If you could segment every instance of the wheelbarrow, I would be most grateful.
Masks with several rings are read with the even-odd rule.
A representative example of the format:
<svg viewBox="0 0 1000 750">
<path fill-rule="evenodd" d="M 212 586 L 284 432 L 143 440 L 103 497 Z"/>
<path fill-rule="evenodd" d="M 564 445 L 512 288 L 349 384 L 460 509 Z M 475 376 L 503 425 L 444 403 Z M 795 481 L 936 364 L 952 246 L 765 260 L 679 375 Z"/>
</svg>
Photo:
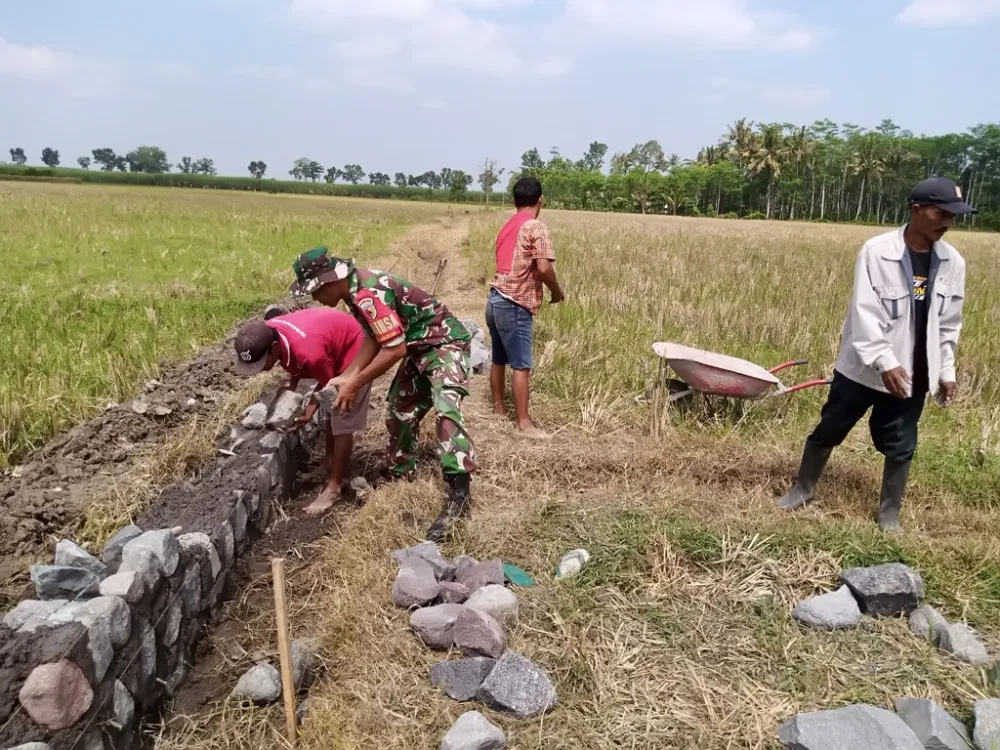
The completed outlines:
<svg viewBox="0 0 1000 750">
<path fill-rule="evenodd" d="M 700 350 L 672 343 L 662 342 L 652 345 L 655 351 L 681 379 L 668 381 L 670 394 L 666 400 L 671 403 L 691 395 L 695 392 L 746 399 L 758 399 L 788 394 L 811 388 L 831 384 L 831 379 L 813 379 L 787 387 L 774 374 L 791 367 L 805 365 L 809 360 L 790 360 L 768 369 L 751 362 L 731 356 Z"/>
</svg>

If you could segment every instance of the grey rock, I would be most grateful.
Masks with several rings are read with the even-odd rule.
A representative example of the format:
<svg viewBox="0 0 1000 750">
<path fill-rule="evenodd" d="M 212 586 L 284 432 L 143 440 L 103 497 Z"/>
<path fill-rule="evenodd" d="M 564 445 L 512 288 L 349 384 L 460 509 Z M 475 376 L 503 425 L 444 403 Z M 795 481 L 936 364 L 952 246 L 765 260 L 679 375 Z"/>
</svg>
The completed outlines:
<svg viewBox="0 0 1000 750">
<path fill-rule="evenodd" d="M 498 557 L 487 561 L 464 566 L 460 574 L 456 570 L 456 581 L 464 585 L 473 593 L 478 589 L 491 584 L 503 585 L 505 581 L 502 562 Z"/>
<path fill-rule="evenodd" d="M 303 396 L 294 391 L 285 390 L 278 395 L 269 409 L 266 424 L 270 428 L 278 429 L 290 426 L 299 415 L 302 408 L 304 400 Z"/>
<path fill-rule="evenodd" d="M 447 650 L 451 648 L 454 642 L 454 629 L 455 623 L 464 610 L 464 606 L 457 604 L 441 604 L 436 606 L 418 609 L 411 614 L 410 625 L 413 630 L 428 647 L 439 650 Z"/>
<path fill-rule="evenodd" d="M 297 691 L 309 688 L 315 680 L 316 672 L 319 666 L 319 658 L 309 643 L 301 639 L 295 639 L 291 645 L 291 653 L 293 684 Z"/>
<path fill-rule="evenodd" d="M 101 582 L 99 591 L 101 596 L 108 596 L 119 597 L 131 604 L 139 603 L 144 596 L 145 590 L 142 580 L 135 571 L 123 571 L 110 576 Z"/>
<path fill-rule="evenodd" d="M 474 699 L 480 687 L 495 665 L 495 659 L 483 657 L 470 658 L 436 663 L 430 669 L 431 682 L 434 686 L 443 690 L 452 699 L 458 701 L 469 701 Z"/>
<path fill-rule="evenodd" d="M 973 630 L 967 625 L 963 623 L 949 624 L 940 634 L 939 646 L 940 650 L 951 655 L 960 660 L 978 665 L 984 665 L 988 663 L 989 659 L 986 648 L 978 638 Z"/>
<path fill-rule="evenodd" d="M 465 603 L 467 607 L 486 613 L 505 626 L 512 626 L 518 619 L 518 602 L 516 596 L 503 585 L 490 584 L 480 588 L 471 594 Z"/>
<path fill-rule="evenodd" d="M 473 339 L 481 342 L 485 342 L 485 336 L 482 327 L 473 319 L 467 318 L 460 321 L 472 337 Z"/>
<path fill-rule="evenodd" d="M 302 725 L 308 717 L 310 708 L 310 699 L 306 698 L 299 703 L 296 709 L 296 717 L 299 725 Z"/>
<path fill-rule="evenodd" d="M 261 439 L 260 444 L 261 453 L 272 453 L 281 448 L 284 442 L 284 434 L 277 432 L 269 432 Z"/>
<path fill-rule="evenodd" d="M 476 565 L 478 561 L 473 557 L 466 555 L 460 555 L 451 560 L 456 567 L 456 574 L 455 578 L 457 582 L 463 573 L 463 571 L 467 571 L 470 567 Z"/>
<path fill-rule="evenodd" d="M 793 618 L 808 625 L 830 629 L 845 629 L 857 626 L 862 616 L 856 600 L 847 586 L 843 586 L 836 591 L 813 597 L 798 604 L 794 609 L 792 613 Z"/>
<path fill-rule="evenodd" d="M 51 616 L 48 621 L 54 624 L 78 622 L 89 628 L 99 626 L 106 629 L 112 645 L 116 648 L 122 648 L 128 641 L 131 635 L 131 611 L 124 599 L 112 596 L 102 596 L 86 601 L 69 603 Z"/>
<path fill-rule="evenodd" d="M 248 700 L 257 705 L 267 705 L 275 702 L 281 698 L 282 693 L 280 673 L 273 665 L 262 663 L 254 666 L 241 677 L 231 694 L 231 697 L 240 700 Z"/>
<path fill-rule="evenodd" d="M 241 416 L 241 425 L 248 430 L 259 430 L 264 429 L 266 422 L 268 410 L 266 405 L 262 403 L 256 403 L 247 408 Z"/>
<path fill-rule="evenodd" d="M 221 562 L 217 552 L 208 535 L 202 532 L 193 532 L 178 536 L 178 542 L 182 550 L 192 552 L 200 560 L 209 562 L 213 579 L 218 576 L 221 569 Z"/>
<path fill-rule="evenodd" d="M 229 568 L 235 560 L 235 539 L 233 529 L 228 521 L 223 521 L 216 534 L 215 541 L 220 559 L 223 567 Z"/>
<path fill-rule="evenodd" d="M 161 644 L 167 647 L 173 646 L 177 641 L 179 635 L 182 616 L 182 603 L 179 598 L 175 598 L 168 607 L 162 617 L 158 625 Z"/>
<path fill-rule="evenodd" d="M 50 745 L 42 742 L 29 742 L 12 748 L 9 750 L 51 750 Z"/>
<path fill-rule="evenodd" d="M 265 320 L 270 320 L 271 318 L 289 314 L 290 310 L 286 305 L 278 303 L 272 303 L 265 308 L 263 315 Z"/>
<path fill-rule="evenodd" d="M 92 729 L 84 735 L 81 745 L 81 750 L 106 750 L 102 733 L 100 729 Z"/>
<path fill-rule="evenodd" d="M 119 681 L 115 679 L 113 687 L 113 709 L 116 722 L 123 728 L 130 726 L 135 716 L 135 702 L 133 697 L 126 687 Z"/>
<path fill-rule="evenodd" d="M 914 635 L 935 644 L 939 643 L 941 635 L 948 626 L 947 620 L 931 606 L 924 604 L 910 615 L 909 628 Z"/>
<path fill-rule="evenodd" d="M 180 547 L 176 536 L 171 529 L 161 529 L 145 532 L 126 543 L 122 550 L 122 565 L 132 569 L 130 561 L 140 556 L 143 550 L 150 552 L 159 563 L 159 572 L 168 577 L 176 571 L 180 557 Z"/>
<path fill-rule="evenodd" d="M 138 589 L 137 595 L 141 598 L 152 594 L 164 579 L 161 569 L 161 562 L 151 550 L 143 548 L 132 551 L 127 558 L 123 558 L 118 570 L 118 575 L 125 573 L 133 573 L 135 577 L 133 583 Z"/>
<path fill-rule="evenodd" d="M 438 581 L 450 581 L 454 579 L 456 566 L 446 560 L 441 554 L 436 544 L 432 542 L 424 542 L 415 546 L 394 551 L 391 555 L 398 564 L 402 565 L 409 559 L 413 557 L 419 557 L 429 564 L 434 571 L 435 576 Z"/>
<path fill-rule="evenodd" d="M 67 604 L 68 600 L 63 599 L 42 601 L 29 599 L 20 601 L 17 606 L 3 617 L 2 623 L 10 629 L 27 633 L 34 632 L 41 626 L 45 624 L 48 618 Z"/>
<path fill-rule="evenodd" d="M 442 740 L 438 750 L 504 750 L 507 746 L 507 739 L 503 731 L 491 723 L 484 715 L 477 711 L 469 711 L 460 716 Z"/>
<path fill-rule="evenodd" d="M 788 750 L 845 750 L 849 749 L 882 750 L 924 750 L 922 743 L 901 718 L 886 710 L 866 705 L 852 705 L 841 709 L 803 713 L 781 724 L 778 729 L 778 738 Z"/>
<path fill-rule="evenodd" d="M 138 654 L 139 672 L 139 689 L 136 694 L 145 695 L 152 687 L 156 678 L 157 672 L 158 649 L 154 629 L 145 619 L 139 618 L 139 650 Z"/>
<path fill-rule="evenodd" d="M 467 605 L 465 609 L 458 617 L 453 628 L 453 636 L 454 644 L 466 657 L 483 656 L 498 659 L 507 648 L 507 639 L 502 625 L 490 615 L 478 610 L 471 609 Z"/>
<path fill-rule="evenodd" d="M 74 567 L 50 565 L 31 565 L 30 570 L 30 575 L 35 587 L 37 598 L 42 600 L 51 599 L 80 599 L 99 595 L 100 577 L 89 571 Z"/>
<path fill-rule="evenodd" d="M 931 700 L 908 698 L 896 698 L 894 702 L 896 713 L 910 728 L 926 750 L 971 750 L 971 741 L 966 727 Z"/>
<path fill-rule="evenodd" d="M 373 490 L 369 482 L 362 476 L 358 476 L 351 479 L 350 484 L 351 489 L 360 496 L 363 496 Z"/>
<path fill-rule="evenodd" d="M 34 668 L 28 676 L 19 692 L 19 702 L 34 722 L 51 731 L 58 731 L 72 726 L 89 710 L 94 698 L 93 690 L 79 666 L 74 662 L 64 659 L 58 662 L 42 664 Z"/>
<path fill-rule="evenodd" d="M 58 566 L 77 567 L 91 572 L 100 577 L 105 577 L 107 570 L 107 566 L 80 546 L 70 540 L 59 540 L 56 547 L 54 563 Z"/>
<path fill-rule="evenodd" d="M 491 355 L 491 351 L 483 344 L 474 338 L 470 345 L 470 367 L 475 375 L 483 374 L 489 369 L 492 362 Z"/>
<path fill-rule="evenodd" d="M 921 576 L 909 567 L 900 563 L 891 563 L 873 567 L 849 569 L 843 572 L 842 579 L 858 600 L 862 612 L 875 616 L 891 616 L 899 614 L 909 614 L 919 607 L 925 595 L 924 583 Z"/>
<path fill-rule="evenodd" d="M 476 695 L 478 699 L 493 709 L 512 713 L 520 718 L 531 718 L 547 711 L 556 705 L 557 701 L 556 691 L 547 673 L 526 658 L 513 651 L 507 651 L 496 663 Z"/>
<path fill-rule="evenodd" d="M 975 726 L 973 735 L 973 739 L 977 747 L 981 750 L 997 750 L 1000 746 L 1000 699 L 987 699 L 977 701 L 974 705 Z"/>
<path fill-rule="evenodd" d="M 245 507 L 241 501 L 237 501 L 230 516 L 233 530 L 234 542 L 239 543 L 243 541 L 246 535 L 246 531 L 248 516 Z"/>
<path fill-rule="evenodd" d="M 166 686 L 168 693 L 174 695 L 186 678 L 187 674 L 187 666 L 182 660 L 167 679 Z"/>
<path fill-rule="evenodd" d="M 392 602 L 399 607 L 409 608 L 424 606 L 437 598 L 440 588 L 433 570 L 429 564 L 421 558 L 415 556 L 406 560 L 400 568 L 392 587 Z"/>
<path fill-rule="evenodd" d="M 441 603 L 461 604 L 467 600 L 470 592 L 466 586 L 452 582 L 442 582 L 440 585 L 440 591 L 439 598 Z"/>
<path fill-rule="evenodd" d="M 202 600 L 202 580 L 201 565 L 193 561 L 185 571 L 181 585 L 177 591 L 182 605 L 183 613 L 186 617 L 192 617 L 200 612 Z"/>
<path fill-rule="evenodd" d="M 116 566 L 120 561 L 123 547 L 130 541 L 143 533 L 141 529 L 133 524 L 129 524 L 123 528 L 110 538 L 104 545 L 102 552 L 102 558 L 105 564 L 109 566 Z"/>
<path fill-rule="evenodd" d="M 319 408 L 323 413 L 332 415 L 334 411 L 333 406 L 339 394 L 339 389 L 331 382 L 323 388 L 319 389 L 315 392 L 315 396 L 319 404 Z"/>
</svg>

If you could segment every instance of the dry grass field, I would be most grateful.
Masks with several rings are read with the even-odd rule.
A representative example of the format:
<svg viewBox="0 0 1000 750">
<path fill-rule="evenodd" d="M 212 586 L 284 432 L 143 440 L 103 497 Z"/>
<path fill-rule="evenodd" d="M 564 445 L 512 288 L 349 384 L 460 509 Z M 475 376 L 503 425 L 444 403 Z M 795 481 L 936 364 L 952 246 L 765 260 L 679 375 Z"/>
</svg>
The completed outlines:
<svg viewBox="0 0 1000 750">
<path fill-rule="evenodd" d="M 823 389 L 751 404 L 697 397 L 688 407 L 658 411 L 635 401 L 657 378 L 653 342 L 672 341 L 747 358 L 763 365 L 806 356 L 811 364 L 783 380 L 831 373 L 856 252 L 874 228 L 548 212 L 567 303 L 543 309 L 536 329 L 537 417 L 556 439 L 543 445 L 521 441 L 490 409 L 486 379 L 477 378 L 466 406 L 483 467 L 474 484 L 474 515 L 444 552 L 501 557 L 532 573 L 539 585 L 517 591 L 522 611 L 509 645 L 551 671 L 561 698 L 557 710 L 529 723 L 489 714 L 509 734 L 511 750 L 570 748 L 775 748 L 775 726 L 797 711 L 865 702 L 887 707 L 896 695 L 931 696 L 964 718 L 977 698 L 995 694 L 982 670 L 952 661 L 911 636 L 904 620 L 865 620 L 858 630 L 834 634 L 802 628 L 788 614 L 797 600 L 834 586 L 842 567 L 901 559 L 923 572 L 930 601 L 950 619 L 965 619 L 979 631 L 994 657 L 1000 653 L 1000 374 L 1000 282 L 992 269 L 1000 247 L 997 234 L 956 234 L 951 240 L 968 259 L 967 318 L 958 358 L 962 396 L 949 412 L 928 408 L 903 520 L 907 533 L 887 538 L 873 523 L 880 463 L 861 427 L 834 456 L 813 507 L 794 515 L 779 514 L 773 503 L 791 481 L 803 440 L 822 405 Z M 142 258 L 127 308 L 143 346 L 124 378 L 105 378 L 111 370 L 96 365 L 75 403 L 86 405 L 134 389 L 158 356 L 181 357 L 280 293 L 290 252 L 315 243 L 351 243 L 360 259 L 398 262 L 397 273 L 430 284 L 437 258 L 449 258 L 440 294 L 459 315 L 481 319 L 499 214 L 452 215 L 419 206 L 175 192 L 64 193 L 65 188 L 18 188 L 18 258 L 56 258 L 52 264 L 20 265 L 8 290 L 27 288 L 16 318 L 6 309 L 0 333 L 9 353 L 54 315 L 71 316 L 94 284 L 110 285 L 122 271 L 93 270 L 109 257 Z M 311 710 L 299 745 L 308 748 L 436 748 L 448 726 L 465 709 L 432 689 L 427 670 L 437 659 L 409 633 L 407 614 L 391 606 L 392 549 L 419 541 L 442 498 L 433 460 L 429 455 L 415 484 L 381 489 L 339 520 L 337 533 L 302 551 L 288 581 L 294 634 L 318 638 L 327 671 L 310 693 Z M 156 738 L 159 750 L 271 748 L 281 745 L 282 707 L 242 711 L 220 705 L 172 718 Z M 40 403 L 45 388 L 19 369 L 4 372 L 4 424 L 20 424 L 7 403 L 24 404 L 36 437 L 83 415 L 63 412 L 59 425 Z M 266 605 L 248 609 L 249 592 L 236 602 L 246 627 L 233 637 L 244 651 L 273 653 L 273 616 Z M 40 293 L 60 266 L 53 247 L 70 248 L 76 215 L 93 233 L 78 285 L 64 272 L 50 297 Z M 578 578 L 556 583 L 551 575 L 562 552 L 582 545 L 593 558 Z M 43 369 L 50 386 L 72 401 L 71 345 Z M 384 428 L 374 417 L 357 451 L 369 459 L 381 450 Z M 84 313 L 63 335 L 64 341 L 89 341 Z M 143 309 L 157 305 L 157 320 L 181 320 L 168 330 L 151 326 Z M 225 262 L 250 262 L 251 288 Z M 169 297 L 175 281 L 201 293 Z M 205 310 L 216 310 L 205 328 L 189 329 Z M 264 573 L 249 588 L 267 591 Z"/>
</svg>

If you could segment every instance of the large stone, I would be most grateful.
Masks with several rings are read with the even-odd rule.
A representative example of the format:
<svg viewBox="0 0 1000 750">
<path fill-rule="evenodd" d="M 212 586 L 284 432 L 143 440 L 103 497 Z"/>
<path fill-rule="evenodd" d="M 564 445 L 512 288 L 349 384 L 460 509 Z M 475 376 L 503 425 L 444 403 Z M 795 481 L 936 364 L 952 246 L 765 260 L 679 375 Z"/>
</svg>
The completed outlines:
<svg viewBox="0 0 1000 750">
<path fill-rule="evenodd" d="M 407 559 L 400 568 L 392 587 L 392 601 L 397 606 L 406 608 L 419 607 L 429 604 L 437 597 L 440 591 L 440 586 L 430 565 L 420 557 L 413 556 Z"/>
<path fill-rule="evenodd" d="M 112 567 L 117 565 L 120 561 L 123 547 L 130 541 L 143 533 L 141 529 L 133 524 L 129 524 L 112 536 L 104 545 L 102 552 L 102 558 L 105 564 Z"/>
<path fill-rule="evenodd" d="M 11 750 L 51 750 L 50 745 L 42 742 L 29 742 L 9 749 Z"/>
<path fill-rule="evenodd" d="M 497 662 L 477 693 L 477 698 L 491 708 L 512 713 L 522 719 L 531 718 L 547 711 L 556 705 L 557 701 L 556 691 L 547 673 L 526 658 L 512 651 L 507 651 Z"/>
<path fill-rule="evenodd" d="M 90 708 L 95 694 L 82 670 L 73 662 L 65 659 L 58 662 L 43 664 L 32 670 L 19 693 L 19 701 L 33 721 L 51 731 L 58 731 L 73 726 Z"/>
<path fill-rule="evenodd" d="M 467 607 L 486 613 L 505 626 L 511 626 L 516 622 L 518 615 L 518 604 L 516 596 L 503 585 L 490 584 L 480 588 L 471 594 L 465 603 Z"/>
<path fill-rule="evenodd" d="M 430 671 L 431 682 L 434 686 L 444 690 L 449 697 L 457 701 L 469 701 L 474 699 L 480 687 L 495 665 L 495 659 L 481 657 L 439 662 L 432 665 Z"/>
<path fill-rule="evenodd" d="M 308 641 L 297 639 L 291 643 L 291 652 L 293 684 L 297 691 L 309 688 L 314 681 L 319 664 L 319 658 Z"/>
<path fill-rule="evenodd" d="M 478 610 L 471 609 L 466 606 L 465 610 L 458 616 L 453 629 L 453 636 L 454 644 L 466 657 L 482 656 L 498 659 L 507 648 L 507 639 L 502 625 L 490 615 Z"/>
<path fill-rule="evenodd" d="M 260 441 L 259 447 L 262 454 L 268 454 L 273 453 L 281 448 L 284 445 L 285 435 L 279 432 L 268 432 Z"/>
<path fill-rule="evenodd" d="M 40 599 L 82 599 L 98 595 L 101 578 L 88 570 L 75 567 L 51 565 L 31 565 L 30 570 L 30 575 L 36 591 L 36 596 Z"/>
<path fill-rule="evenodd" d="M 503 731 L 491 723 L 484 715 L 477 711 L 469 711 L 460 716 L 442 740 L 438 750 L 504 750 L 507 746 L 506 736 Z"/>
<path fill-rule="evenodd" d="M 235 560 L 235 539 L 233 529 L 231 525 L 228 521 L 223 521 L 218 530 L 216 536 L 215 541 L 220 559 L 223 567 L 229 568 Z"/>
<path fill-rule="evenodd" d="M 56 548 L 54 562 L 57 566 L 77 567 L 91 572 L 100 577 L 104 576 L 107 571 L 107 566 L 80 546 L 70 540 L 64 539 L 58 542 Z"/>
<path fill-rule="evenodd" d="M 896 698 L 894 702 L 896 713 L 910 728 L 927 750 L 971 750 L 971 741 L 966 727 L 931 700 L 910 698 Z"/>
<path fill-rule="evenodd" d="M 161 529 L 145 532 L 126 543 L 122 551 L 122 566 L 130 566 L 130 561 L 140 556 L 143 550 L 149 551 L 158 562 L 160 573 L 168 577 L 174 574 L 179 563 L 180 555 L 180 546 L 176 536 L 171 529 Z M 127 569 L 135 569 L 131 567 Z"/>
<path fill-rule="evenodd" d="M 456 567 L 455 581 L 460 580 L 465 571 L 477 564 L 476 559 L 468 555 L 459 555 L 453 559 L 453 563 Z"/>
<path fill-rule="evenodd" d="M 466 586 L 453 582 L 441 582 L 439 598 L 441 603 L 460 604 L 464 602 L 468 599 L 470 592 Z"/>
<path fill-rule="evenodd" d="M 157 626 L 159 641 L 162 645 L 169 647 L 173 646 L 177 641 L 180 632 L 180 628 L 183 612 L 181 598 L 175 598 L 167 608 L 159 621 Z"/>
<path fill-rule="evenodd" d="M 911 614 L 909 621 L 909 628 L 914 635 L 935 644 L 939 643 L 941 635 L 948 626 L 947 620 L 931 606 L 924 604 Z"/>
<path fill-rule="evenodd" d="M 113 709 L 116 721 L 120 727 L 125 728 L 129 727 L 135 717 L 135 702 L 133 697 L 126 687 L 120 681 L 115 680 L 113 687 Z"/>
<path fill-rule="evenodd" d="M 301 412 L 303 401 L 303 396 L 294 391 L 286 390 L 279 394 L 268 411 L 266 422 L 267 426 L 274 429 L 280 429 L 291 426 Z"/>
<path fill-rule="evenodd" d="M 456 566 L 445 559 L 441 554 L 436 544 L 428 541 L 408 548 L 397 550 L 392 553 L 393 559 L 402 566 L 410 557 L 418 557 L 426 561 L 433 568 L 437 581 L 453 581 L 455 574 Z"/>
<path fill-rule="evenodd" d="M 122 560 L 116 575 L 127 573 L 134 573 L 134 579 L 131 585 L 136 588 L 130 594 L 140 599 L 153 594 L 164 579 L 161 570 L 161 563 L 154 553 L 149 549 L 143 548 L 132 551 L 127 558 Z M 121 580 L 117 585 L 124 585 L 125 581 Z"/>
<path fill-rule="evenodd" d="M 478 589 L 491 584 L 498 585 L 504 585 L 504 577 L 502 561 L 498 558 L 482 562 L 463 566 L 460 574 L 456 572 L 456 581 L 464 585 L 473 593 Z"/>
<path fill-rule="evenodd" d="M 868 568 L 855 568 L 844 571 L 842 575 L 843 582 L 848 586 L 857 598 L 861 609 L 864 613 L 875 616 L 891 616 L 899 614 L 909 614 L 920 606 L 925 593 L 923 580 L 919 574 L 906 565 L 899 563 L 890 563 Z"/>
<path fill-rule="evenodd" d="M 974 705 L 975 726 L 973 735 L 973 739 L 977 747 L 981 750 L 997 750 L 1000 746 L 1000 699 L 987 699 L 977 701 Z"/>
<path fill-rule="evenodd" d="M 795 619 L 808 625 L 830 629 L 845 629 L 857 626 L 862 616 L 857 601 L 847 586 L 842 586 L 836 591 L 813 597 L 798 604 L 793 610 L 792 615 Z"/>
<path fill-rule="evenodd" d="M 989 659 L 986 648 L 978 638 L 973 630 L 967 625 L 963 623 L 949 624 L 940 634 L 939 646 L 940 650 L 951 655 L 960 660 L 978 665 L 984 665 L 988 663 Z"/>
<path fill-rule="evenodd" d="M 240 678 L 231 694 L 232 698 L 239 700 L 248 700 L 257 705 L 267 705 L 275 702 L 281 698 L 282 692 L 280 673 L 274 666 L 266 663 L 261 663 L 254 666 Z"/>
<path fill-rule="evenodd" d="M 142 580 L 135 571 L 123 571 L 110 576 L 102 581 L 99 589 L 101 596 L 112 596 L 121 598 L 131 604 L 137 604 L 144 597 L 145 589 Z"/>
<path fill-rule="evenodd" d="M 192 562 L 184 573 L 183 580 L 178 590 L 178 594 L 182 604 L 183 612 L 186 617 L 192 617 L 200 612 L 202 601 L 202 569 L 200 564 Z"/>
<path fill-rule="evenodd" d="M 155 682 L 157 674 L 157 666 L 159 650 L 157 644 L 154 629 L 146 619 L 140 618 L 139 623 L 140 628 L 138 657 L 139 671 L 138 681 L 139 687 L 135 694 L 141 697 L 148 694 Z"/>
<path fill-rule="evenodd" d="M 410 625 L 424 643 L 430 648 L 440 650 L 447 650 L 451 648 L 454 642 L 454 625 L 458 618 L 464 610 L 464 606 L 457 604 L 442 604 L 440 605 L 418 609 L 411 614 Z"/>
<path fill-rule="evenodd" d="M 902 719 L 889 711 L 871 706 L 858 704 L 835 710 L 818 711 L 800 714 L 780 725 L 778 729 L 778 738 L 788 750 L 902 750 L 924 750 L 924 746 L 913 732 Z"/>
<path fill-rule="evenodd" d="M 2 623 L 12 630 L 24 632 L 34 632 L 41 626 L 45 624 L 48 618 L 68 603 L 66 599 L 40 601 L 30 599 L 19 602 L 17 606 L 3 617 Z"/>
<path fill-rule="evenodd" d="M 256 403 L 247 408 L 241 416 L 241 425 L 245 428 L 251 430 L 257 430 L 264 429 L 266 422 L 268 411 L 267 405 L 260 403 Z"/>
<path fill-rule="evenodd" d="M 122 648 L 129 640 L 131 633 L 131 610 L 122 598 L 114 596 L 102 596 L 88 601 L 70 602 L 49 617 L 49 622 L 53 624 L 63 624 L 73 622 L 79 622 L 89 629 L 99 627 L 105 630 L 111 643 L 114 648 Z"/>
<path fill-rule="evenodd" d="M 247 511 L 242 501 L 237 501 L 233 508 L 230 517 L 232 524 L 235 544 L 242 543 L 245 537 L 248 519 Z"/>
</svg>

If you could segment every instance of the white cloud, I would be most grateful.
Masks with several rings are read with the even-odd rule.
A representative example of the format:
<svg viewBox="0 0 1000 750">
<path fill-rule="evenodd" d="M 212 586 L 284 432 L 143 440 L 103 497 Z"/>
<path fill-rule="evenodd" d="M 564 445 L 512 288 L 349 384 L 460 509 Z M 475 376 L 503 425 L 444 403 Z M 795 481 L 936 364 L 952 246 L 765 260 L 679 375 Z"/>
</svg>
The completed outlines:
<svg viewBox="0 0 1000 750">
<path fill-rule="evenodd" d="M 71 67 L 69 57 L 44 46 L 27 46 L 15 44 L 0 38 L 0 76 L 30 80 L 52 81 L 62 78 Z"/>
<path fill-rule="evenodd" d="M 912 0 L 896 17 L 897 22 L 914 26 L 935 27 L 949 25 L 969 25 L 1000 16 L 1000 0 L 947 0 L 940 2 L 933 0 Z"/>
<path fill-rule="evenodd" d="M 439 99 L 428 99 L 423 102 L 423 106 L 427 109 L 434 110 L 442 110 L 446 108 L 446 103 Z"/>
<path fill-rule="evenodd" d="M 759 91 L 760 98 L 766 101 L 799 104 L 817 104 L 826 102 L 831 99 L 831 93 L 828 89 L 817 87 L 773 86 L 766 86 Z"/>
</svg>

